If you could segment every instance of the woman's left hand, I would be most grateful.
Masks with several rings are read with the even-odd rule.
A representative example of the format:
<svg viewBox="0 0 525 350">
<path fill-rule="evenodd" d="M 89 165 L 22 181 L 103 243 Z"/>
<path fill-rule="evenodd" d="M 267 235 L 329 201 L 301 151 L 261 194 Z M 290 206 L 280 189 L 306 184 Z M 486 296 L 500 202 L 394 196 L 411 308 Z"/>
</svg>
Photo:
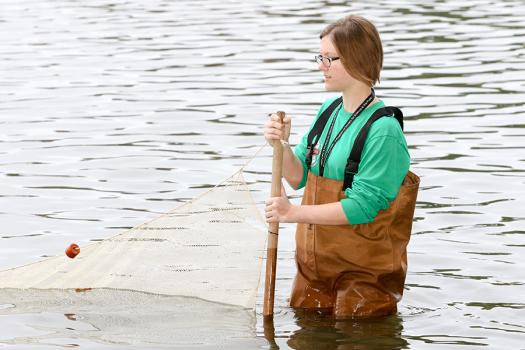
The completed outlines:
<svg viewBox="0 0 525 350">
<path fill-rule="evenodd" d="M 275 222 L 279 222 L 283 223 L 288 222 L 294 222 L 292 219 L 292 213 L 295 206 L 290 203 L 283 186 L 281 189 L 281 197 L 272 197 L 266 200 L 266 205 L 265 210 L 266 220 L 268 223 Z"/>
</svg>

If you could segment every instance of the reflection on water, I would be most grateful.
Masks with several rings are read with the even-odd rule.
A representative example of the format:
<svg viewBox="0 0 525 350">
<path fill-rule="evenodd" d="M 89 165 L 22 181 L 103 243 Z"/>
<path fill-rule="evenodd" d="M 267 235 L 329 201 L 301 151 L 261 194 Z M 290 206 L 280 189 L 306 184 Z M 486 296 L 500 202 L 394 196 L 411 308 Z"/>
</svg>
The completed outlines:
<svg viewBox="0 0 525 350">
<path fill-rule="evenodd" d="M 62 252 L 72 241 L 84 245 L 110 236 L 171 209 L 231 175 L 262 146 L 261 127 L 269 111 L 284 110 L 293 117 L 292 144 L 304 133 L 321 102 L 331 95 L 323 91 L 322 80 L 312 59 L 318 48 L 318 34 L 325 24 L 351 12 L 371 17 L 381 31 L 385 49 L 385 66 L 377 92 L 386 103 L 403 108 L 413 171 L 423 178 L 410 248 L 406 292 L 397 317 L 336 325 L 325 319 L 299 316 L 286 306 L 295 269 L 293 258 L 293 226 L 284 225 L 280 236 L 275 318 L 275 342 L 281 349 L 332 346 L 366 346 L 372 342 L 376 348 L 459 348 L 483 346 L 493 349 L 523 348 L 523 283 L 519 267 L 523 263 L 524 235 L 524 141 L 525 5 L 517 0 L 430 1 L 421 3 L 407 1 L 351 2 L 307 0 L 240 2 L 233 1 L 97 0 L 87 2 L 23 0 L 4 0 L 0 14 L 0 268 L 16 266 Z M 269 192 L 270 152 L 268 148 L 245 169 L 256 199 L 261 203 Z M 46 314 L 19 318 L 16 324 L 36 332 L 48 321 Z M 16 322 L 13 315 L 2 316 L 2 326 Z M 258 314 L 257 335 L 263 339 L 262 317 Z M 23 342 L 9 347 L 25 348 Z M 61 346 L 72 343 L 64 337 Z M 19 334 L 11 327 L 11 338 Z M 300 193 L 289 192 L 297 200 Z"/>
<path fill-rule="evenodd" d="M 294 310 L 294 322 L 298 328 L 287 337 L 286 345 L 292 349 L 313 350 L 322 349 L 345 350 L 358 350 L 402 349 L 407 348 L 409 342 L 402 337 L 402 319 L 396 315 L 386 317 L 356 320 L 336 320 L 329 315 Z M 272 325 L 264 324 L 265 330 L 265 336 L 274 349 L 279 348 L 274 336 L 270 333 Z"/>
</svg>

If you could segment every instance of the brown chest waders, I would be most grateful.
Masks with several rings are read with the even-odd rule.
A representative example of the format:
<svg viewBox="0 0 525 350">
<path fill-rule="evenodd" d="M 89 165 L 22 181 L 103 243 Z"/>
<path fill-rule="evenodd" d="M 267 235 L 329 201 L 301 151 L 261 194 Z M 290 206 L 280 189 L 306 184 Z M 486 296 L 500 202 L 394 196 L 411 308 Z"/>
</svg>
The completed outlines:
<svg viewBox="0 0 525 350">
<path fill-rule="evenodd" d="M 328 225 L 298 224 L 296 234 L 296 253 L 297 273 L 293 285 L 290 303 L 292 307 L 310 309 L 329 309 L 338 318 L 388 315 L 396 312 L 398 302 L 402 297 L 407 268 L 407 257 L 406 248 L 410 238 L 419 182 L 419 178 L 410 171 L 406 176 L 396 197 L 385 210 L 380 211 L 374 220 L 368 224 L 346 225 Z M 344 189 L 351 187 L 353 178 L 357 172 L 367 134 L 372 123 L 383 116 L 394 116 L 403 128 L 402 112 L 394 107 L 385 107 L 376 111 L 363 127 L 356 138 L 346 166 L 344 181 L 329 179 L 309 172 L 302 202 L 303 205 L 314 205 L 337 202 L 345 198 Z M 341 97 L 325 110 L 312 129 L 308 137 L 308 154 L 305 162 L 310 169 L 314 147 L 330 116 L 337 105 L 341 103 Z M 321 167 L 320 174 L 325 170 Z"/>
</svg>

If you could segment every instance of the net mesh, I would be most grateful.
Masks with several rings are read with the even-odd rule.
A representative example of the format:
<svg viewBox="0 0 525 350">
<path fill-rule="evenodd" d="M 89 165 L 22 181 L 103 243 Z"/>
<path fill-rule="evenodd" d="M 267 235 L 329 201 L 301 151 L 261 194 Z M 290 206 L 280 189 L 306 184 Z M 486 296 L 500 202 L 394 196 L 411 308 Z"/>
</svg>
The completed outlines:
<svg viewBox="0 0 525 350">
<path fill-rule="evenodd" d="M 265 224 L 250 193 L 241 169 L 225 181 L 202 195 L 155 219 L 108 239 L 81 247 L 81 253 L 73 260 L 63 254 L 34 263 L 0 272 L 0 288 L 37 289 L 94 289 L 101 288 L 136 291 L 172 296 L 192 296 L 215 302 L 254 308 L 266 238 Z"/>
<path fill-rule="evenodd" d="M 0 348 L 20 345 L 19 349 L 57 349 L 75 347 L 90 349 L 186 349 L 240 349 L 264 349 L 265 341 L 257 338 L 255 329 L 256 315 L 252 310 L 236 306 L 211 302 L 191 297 L 159 295 L 134 291 L 126 291 L 110 289 L 94 289 L 87 292 L 77 292 L 73 290 L 43 289 L 1 289 L 0 294 Z"/>
</svg>

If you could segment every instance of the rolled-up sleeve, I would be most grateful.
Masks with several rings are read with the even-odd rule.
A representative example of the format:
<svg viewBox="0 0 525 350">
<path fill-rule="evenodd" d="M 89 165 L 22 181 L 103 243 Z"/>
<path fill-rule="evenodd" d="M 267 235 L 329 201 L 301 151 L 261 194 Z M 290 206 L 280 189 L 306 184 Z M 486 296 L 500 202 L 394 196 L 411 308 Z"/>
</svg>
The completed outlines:
<svg viewBox="0 0 525 350">
<path fill-rule="evenodd" d="M 300 143 L 295 146 L 294 151 L 295 154 L 300 161 L 301 161 L 303 169 L 303 174 L 301 182 L 299 184 L 296 189 L 300 189 L 304 187 L 306 184 L 308 170 L 305 162 L 307 150 L 307 135 L 305 135 L 302 139 Z"/>
</svg>

